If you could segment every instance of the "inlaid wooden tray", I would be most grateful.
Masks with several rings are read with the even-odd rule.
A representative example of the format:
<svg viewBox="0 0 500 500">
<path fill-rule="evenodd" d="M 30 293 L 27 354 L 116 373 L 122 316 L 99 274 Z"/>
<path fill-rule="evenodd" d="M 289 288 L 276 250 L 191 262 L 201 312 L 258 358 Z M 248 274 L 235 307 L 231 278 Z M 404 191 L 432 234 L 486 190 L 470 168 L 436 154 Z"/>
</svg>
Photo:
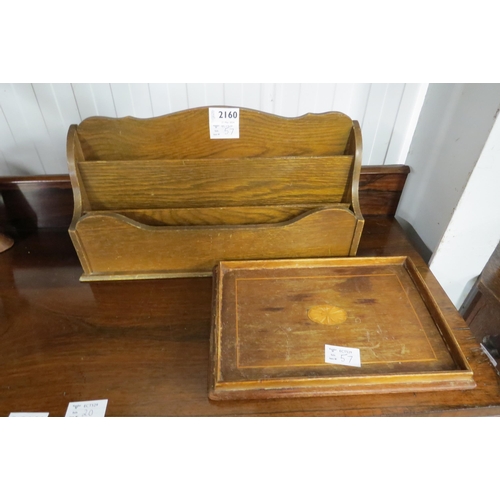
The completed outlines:
<svg viewBox="0 0 500 500">
<path fill-rule="evenodd" d="M 472 372 L 441 311 L 412 261 L 407 257 L 382 257 L 378 258 L 341 258 L 221 262 L 214 270 L 214 299 L 209 397 L 213 399 L 254 399 L 351 394 L 470 389 L 475 387 Z M 360 366 L 354 366 L 357 351 Z"/>
</svg>

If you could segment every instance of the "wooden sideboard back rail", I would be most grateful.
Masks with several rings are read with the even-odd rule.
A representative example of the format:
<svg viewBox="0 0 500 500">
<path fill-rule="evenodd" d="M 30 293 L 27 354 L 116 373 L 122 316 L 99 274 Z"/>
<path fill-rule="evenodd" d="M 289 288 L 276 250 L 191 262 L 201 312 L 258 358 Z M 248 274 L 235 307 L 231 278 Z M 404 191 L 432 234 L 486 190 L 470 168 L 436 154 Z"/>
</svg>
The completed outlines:
<svg viewBox="0 0 500 500">
<path fill-rule="evenodd" d="M 67 230 L 71 223 L 74 207 L 72 190 L 69 175 L 65 174 L 57 175 L 0 177 L 0 226 L 12 236 L 31 233 L 38 230 L 54 229 Z M 359 200 L 363 216 L 394 216 L 407 176 L 410 170 L 408 166 L 402 165 L 385 165 L 383 166 L 363 166 L 360 173 Z"/>
<path fill-rule="evenodd" d="M 209 139 L 209 108 L 197 108 L 159 117 L 146 119 L 93 117 L 70 127 L 68 137 L 68 162 L 74 197 L 74 211 L 70 234 L 84 271 L 82 280 L 123 279 L 209 275 L 217 261 L 229 259 L 320 257 L 355 255 L 364 223 L 358 197 L 362 148 L 359 124 L 342 113 L 309 114 L 296 118 L 285 118 L 244 108 L 240 108 L 240 138 L 223 140 Z"/>
</svg>

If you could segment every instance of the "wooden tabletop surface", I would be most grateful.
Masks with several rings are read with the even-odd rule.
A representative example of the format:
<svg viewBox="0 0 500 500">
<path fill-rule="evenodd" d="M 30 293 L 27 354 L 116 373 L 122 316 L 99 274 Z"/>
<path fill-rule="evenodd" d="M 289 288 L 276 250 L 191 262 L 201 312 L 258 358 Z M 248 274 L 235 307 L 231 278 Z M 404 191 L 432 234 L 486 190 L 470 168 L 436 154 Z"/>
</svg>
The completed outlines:
<svg viewBox="0 0 500 500">
<path fill-rule="evenodd" d="M 108 399 L 106 416 L 323 416 L 500 415 L 500 379 L 454 307 L 422 259 L 412 246 L 395 220 L 390 217 L 367 217 L 358 256 L 403 255 L 411 256 L 444 314 L 473 370 L 477 387 L 471 390 L 266 400 L 216 402 L 208 400 L 208 371 L 212 284 L 210 277 L 120 282 L 80 283 L 81 268 L 67 232 L 59 230 L 44 230 L 18 239 L 12 248 L 0 255 L 0 416 L 7 416 L 12 412 L 49 412 L 50 416 L 64 416 L 69 402 Z"/>
</svg>

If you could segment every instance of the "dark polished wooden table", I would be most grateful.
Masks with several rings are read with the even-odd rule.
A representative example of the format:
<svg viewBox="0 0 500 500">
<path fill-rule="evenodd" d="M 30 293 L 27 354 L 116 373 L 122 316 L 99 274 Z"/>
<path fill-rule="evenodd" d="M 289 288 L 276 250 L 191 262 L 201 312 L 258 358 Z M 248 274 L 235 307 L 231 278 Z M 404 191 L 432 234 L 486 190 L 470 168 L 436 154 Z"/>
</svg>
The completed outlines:
<svg viewBox="0 0 500 500">
<path fill-rule="evenodd" d="M 14 247 L 0 255 L 0 416 L 8 416 L 10 412 L 49 412 L 51 416 L 64 416 L 69 402 L 108 399 L 106 416 L 329 416 L 500 415 L 500 379 L 453 305 L 393 217 L 367 216 L 358 256 L 407 255 L 412 258 L 441 308 L 473 370 L 477 387 L 473 390 L 288 399 L 257 401 L 215 402 L 208 399 L 207 391 L 212 282 L 210 278 L 149 280 L 120 282 L 80 283 L 82 270 L 66 230 L 42 229 L 17 239 Z"/>
</svg>

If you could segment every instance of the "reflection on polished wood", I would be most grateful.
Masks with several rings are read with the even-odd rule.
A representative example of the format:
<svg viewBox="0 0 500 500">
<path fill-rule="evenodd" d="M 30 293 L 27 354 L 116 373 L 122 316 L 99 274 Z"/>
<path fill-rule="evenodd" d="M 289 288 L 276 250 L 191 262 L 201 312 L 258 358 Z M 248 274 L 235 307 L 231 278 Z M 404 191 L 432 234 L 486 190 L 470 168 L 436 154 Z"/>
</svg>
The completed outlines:
<svg viewBox="0 0 500 500">
<path fill-rule="evenodd" d="M 229 401 L 210 401 L 208 395 L 209 343 L 211 316 L 212 282 L 210 278 L 197 278 L 89 283 L 79 283 L 81 268 L 67 232 L 44 230 L 19 238 L 10 250 L 0 255 L 0 416 L 6 416 L 11 412 L 50 412 L 50 416 L 63 416 L 69 402 L 108 398 L 107 416 L 221 416 L 228 415 L 321 416 L 420 415 L 483 415 L 500 414 L 500 387 L 497 375 L 462 319 L 422 259 L 415 251 L 394 219 L 385 217 L 368 217 L 357 255 L 364 256 L 407 255 L 411 257 L 442 311 L 473 371 L 477 387 L 472 390 L 269 400 Z"/>
</svg>

